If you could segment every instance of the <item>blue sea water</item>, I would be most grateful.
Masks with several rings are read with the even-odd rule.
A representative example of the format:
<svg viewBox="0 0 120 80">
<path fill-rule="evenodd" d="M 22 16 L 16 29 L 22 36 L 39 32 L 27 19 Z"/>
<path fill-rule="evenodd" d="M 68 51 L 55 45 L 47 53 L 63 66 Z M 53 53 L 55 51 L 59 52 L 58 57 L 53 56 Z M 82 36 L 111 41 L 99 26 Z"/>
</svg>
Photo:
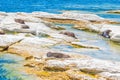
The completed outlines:
<svg viewBox="0 0 120 80">
<path fill-rule="evenodd" d="M 63 10 L 77 10 L 90 11 L 94 12 L 103 11 L 116 9 L 120 9 L 120 0 L 0 0 L 0 11 L 13 12 L 26 12 L 41 11 L 51 12 L 55 12 L 55 13 L 60 11 Z"/>
<path fill-rule="evenodd" d="M 116 15 L 110 14 L 108 15 L 104 13 L 100 13 L 103 11 L 114 10 L 120 9 L 120 0 L 0 0 L 0 11 L 11 12 L 26 12 L 41 11 L 55 13 L 61 13 L 61 11 L 67 10 L 74 11 L 72 10 L 83 11 L 87 11 L 87 13 L 91 12 L 94 13 L 98 14 L 98 15 L 103 17 L 106 18 L 120 21 L 119 18 L 120 20 L 120 15 Z"/>
</svg>

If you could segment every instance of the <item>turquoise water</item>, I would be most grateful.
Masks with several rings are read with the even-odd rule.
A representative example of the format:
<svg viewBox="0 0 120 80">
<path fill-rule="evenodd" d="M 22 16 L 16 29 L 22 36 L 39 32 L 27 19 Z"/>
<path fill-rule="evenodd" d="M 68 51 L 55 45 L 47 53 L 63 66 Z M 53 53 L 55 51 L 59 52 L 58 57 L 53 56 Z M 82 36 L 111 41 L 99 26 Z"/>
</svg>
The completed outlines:
<svg viewBox="0 0 120 80">
<path fill-rule="evenodd" d="M 35 79 L 35 76 L 26 74 L 24 71 L 22 71 L 23 64 L 21 64 L 25 61 L 24 60 L 22 57 L 15 55 L 7 53 L 0 53 L 0 80 L 31 80 Z"/>
</svg>

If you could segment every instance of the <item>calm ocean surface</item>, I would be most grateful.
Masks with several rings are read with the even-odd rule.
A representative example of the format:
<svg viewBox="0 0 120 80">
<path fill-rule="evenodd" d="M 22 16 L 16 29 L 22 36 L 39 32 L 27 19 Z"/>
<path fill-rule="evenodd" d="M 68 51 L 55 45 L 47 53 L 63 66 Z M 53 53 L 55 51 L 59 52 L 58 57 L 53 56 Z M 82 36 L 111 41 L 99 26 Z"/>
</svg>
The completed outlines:
<svg viewBox="0 0 120 80">
<path fill-rule="evenodd" d="M 82 11 L 86 13 L 94 13 L 105 18 L 111 19 L 113 20 L 120 21 L 120 15 L 116 14 L 108 14 L 104 12 L 110 10 L 115 10 L 120 9 L 120 0 L 0 0 L 0 11 L 9 12 L 26 12 L 41 11 L 53 13 L 61 13 L 63 11 Z M 0 54 L 0 80 L 31 80 L 32 78 L 30 77 L 31 79 L 28 79 L 27 75 L 22 74 L 24 73 L 19 73 L 16 68 L 18 68 L 22 66 L 18 63 L 23 61 L 23 59 L 22 59 L 17 56 L 16 56 L 8 54 Z M 17 60 L 16 58 L 17 57 Z M 26 78 L 27 76 L 27 79 Z"/>
<path fill-rule="evenodd" d="M 111 19 L 118 20 L 120 21 L 119 18 L 120 20 L 120 15 L 116 15 L 110 14 L 108 15 L 102 11 L 115 10 L 120 9 L 120 0 L 0 0 L 0 11 L 11 12 L 26 12 L 41 11 L 49 12 L 54 13 L 60 13 L 61 11 L 68 10 L 86 11 L 87 11 L 88 14 L 90 12 L 95 13 L 103 17 Z"/>
</svg>

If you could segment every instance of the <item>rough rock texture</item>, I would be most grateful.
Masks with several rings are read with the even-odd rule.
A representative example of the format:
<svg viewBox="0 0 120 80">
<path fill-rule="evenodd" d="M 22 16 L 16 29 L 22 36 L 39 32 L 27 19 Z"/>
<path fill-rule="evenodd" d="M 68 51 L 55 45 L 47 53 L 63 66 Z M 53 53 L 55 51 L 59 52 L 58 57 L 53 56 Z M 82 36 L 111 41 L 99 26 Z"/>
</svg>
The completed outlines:
<svg viewBox="0 0 120 80">
<path fill-rule="evenodd" d="M 74 33 L 70 32 L 64 32 L 64 30 L 60 27 L 55 26 L 54 22 L 55 23 L 73 24 L 73 27 L 79 29 L 98 32 L 99 33 L 101 33 L 107 30 L 112 30 L 109 34 L 111 40 L 115 41 L 120 42 L 120 26 L 111 25 L 114 23 L 118 23 L 113 21 L 102 18 L 94 14 L 84 14 L 68 12 L 65 12 L 61 14 L 55 14 L 43 12 L 23 13 L 22 12 L 14 13 L 8 13 L 0 12 L 0 30 L 1 34 L 3 29 L 5 35 L 0 35 L 0 51 L 4 51 L 8 52 L 12 54 L 16 54 L 25 58 L 25 60 L 23 63 L 24 67 L 22 70 L 31 75 L 35 75 L 41 79 L 42 80 L 119 80 L 120 78 L 120 62 L 110 61 L 97 59 L 84 55 L 78 54 L 75 50 L 75 53 L 69 51 L 63 50 L 62 51 L 53 47 L 58 46 L 63 44 L 66 46 L 70 47 L 70 49 L 73 48 L 76 50 L 79 50 L 79 48 L 83 48 L 87 50 L 91 49 L 92 50 L 101 50 L 101 47 L 96 46 L 83 43 L 80 42 L 80 38 L 76 39 L 75 40 L 76 36 Z"/>
<path fill-rule="evenodd" d="M 23 39 L 23 37 L 10 35 L 0 35 L 0 51 L 5 49 L 11 45 L 18 42 Z"/>
<path fill-rule="evenodd" d="M 44 38 L 38 39 L 40 38 L 27 38 L 23 40 L 18 44 L 13 45 L 9 47 L 8 52 L 15 53 L 24 57 L 34 56 L 35 57 L 42 58 L 40 57 L 44 55 L 44 51 L 43 48 L 46 48 L 47 50 L 47 48 L 56 44 L 58 43 L 56 41 Z"/>
</svg>

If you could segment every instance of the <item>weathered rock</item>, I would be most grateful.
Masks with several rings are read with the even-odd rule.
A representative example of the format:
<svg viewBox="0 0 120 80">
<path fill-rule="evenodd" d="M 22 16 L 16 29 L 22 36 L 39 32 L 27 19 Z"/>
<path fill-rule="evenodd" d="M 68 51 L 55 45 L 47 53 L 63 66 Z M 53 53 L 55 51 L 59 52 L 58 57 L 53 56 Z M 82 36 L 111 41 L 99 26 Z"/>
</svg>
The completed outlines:
<svg viewBox="0 0 120 80">
<path fill-rule="evenodd" d="M 96 75 L 87 74 L 77 70 L 68 70 L 70 71 L 66 71 L 66 72 L 70 78 L 72 80 L 106 80 L 106 79 L 101 77 L 97 77 Z"/>
<path fill-rule="evenodd" d="M 60 58 L 70 58 L 70 56 L 68 55 L 66 55 L 62 53 L 50 52 L 48 52 L 47 55 L 47 57 L 51 57 Z"/>
<path fill-rule="evenodd" d="M 74 33 L 72 32 L 66 31 L 62 32 L 64 31 L 60 32 L 60 34 L 62 34 L 72 37 L 77 39 Z"/>
<path fill-rule="evenodd" d="M 99 74 L 98 75 L 103 77 L 108 80 L 119 80 L 120 78 L 120 73 L 111 73 L 107 72 L 103 72 Z"/>
<path fill-rule="evenodd" d="M 13 44 L 18 42 L 23 39 L 23 37 L 10 35 L 0 35 L 0 51 L 5 49 Z"/>
<path fill-rule="evenodd" d="M 28 57 L 31 56 L 39 58 L 43 57 L 44 54 L 45 56 L 45 54 L 48 49 L 48 47 L 52 46 L 56 44 L 57 44 L 57 42 L 53 40 L 44 38 L 39 38 L 36 37 L 32 38 L 26 38 L 19 43 L 20 44 L 15 44 L 9 47 L 8 52 L 14 53 L 20 55 L 24 57 Z"/>
<path fill-rule="evenodd" d="M 63 41 L 67 42 L 70 42 L 75 41 L 75 38 L 67 36 L 62 34 L 56 33 L 50 33 L 49 35 L 55 39 L 59 39 L 59 41 L 65 42 Z"/>
<path fill-rule="evenodd" d="M 24 20 L 20 19 L 15 19 L 15 22 L 22 24 L 25 24 Z"/>
<path fill-rule="evenodd" d="M 120 73 L 120 68 L 119 70 L 120 63 L 118 62 L 112 62 L 103 60 L 93 59 L 67 59 L 65 60 L 61 60 L 63 61 L 57 60 L 49 60 L 48 59 L 47 64 L 50 68 L 50 65 L 52 67 L 56 66 L 54 67 L 62 67 L 60 68 L 69 67 L 71 69 L 78 69 L 83 72 L 86 73 L 93 74 L 91 75 L 96 74 L 98 74 L 102 72 L 118 73 Z"/>
<path fill-rule="evenodd" d="M 111 37 L 110 39 L 113 41 L 120 42 L 120 33 L 117 33 L 112 36 Z"/>
</svg>

